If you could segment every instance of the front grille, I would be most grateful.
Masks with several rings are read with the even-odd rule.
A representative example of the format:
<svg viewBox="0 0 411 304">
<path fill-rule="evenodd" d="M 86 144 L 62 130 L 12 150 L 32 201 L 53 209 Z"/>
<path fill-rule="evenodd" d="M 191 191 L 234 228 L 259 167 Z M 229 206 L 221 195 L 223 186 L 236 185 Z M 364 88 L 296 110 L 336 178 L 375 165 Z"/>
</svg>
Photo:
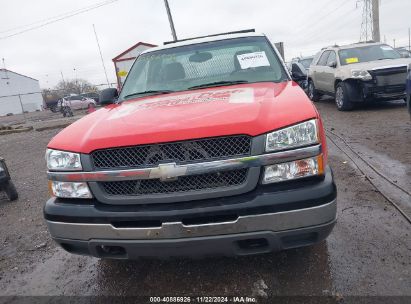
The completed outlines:
<svg viewBox="0 0 411 304">
<path fill-rule="evenodd" d="M 224 171 L 222 172 L 180 177 L 175 181 L 171 181 L 163 182 L 158 179 L 141 180 L 133 181 L 103 182 L 101 184 L 102 187 L 107 194 L 111 196 L 121 195 L 132 196 L 149 195 L 175 193 L 183 193 L 195 191 L 204 191 L 208 190 L 239 186 L 246 182 L 248 173 L 248 169 L 238 169 L 240 170 Z"/>
<path fill-rule="evenodd" d="M 405 66 L 402 66 L 398 67 L 386 68 L 374 70 L 369 71 L 371 75 L 373 75 L 375 78 L 378 86 L 387 86 L 405 84 L 406 79 L 407 75 L 407 67 Z"/>
<path fill-rule="evenodd" d="M 400 74 L 396 74 L 380 76 L 376 76 L 377 84 L 379 86 L 386 86 L 404 84 L 406 81 L 406 77 L 407 77 L 406 73 L 402 73 Z"/>
<path fill-rule="evenodd" d="M 169 162 L 184 163 L 205 161 L 250 155 L 251 151 L 251 137 L 243 135 L 234 136 L 211 138 L 188 141 L 161 144 L 145 145 L 130 147 L 114 148 L 95 151 L 91 154 L 94 166 L 98 169 L 127 168 L 134 168 L 155 166 L 161 163 Z"/>
</svg>

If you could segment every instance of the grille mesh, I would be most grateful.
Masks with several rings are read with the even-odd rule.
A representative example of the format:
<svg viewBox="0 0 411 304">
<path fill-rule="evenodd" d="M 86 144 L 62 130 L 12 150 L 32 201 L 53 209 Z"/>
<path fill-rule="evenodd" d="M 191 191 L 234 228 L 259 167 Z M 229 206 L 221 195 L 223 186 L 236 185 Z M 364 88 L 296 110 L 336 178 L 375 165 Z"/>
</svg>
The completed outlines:
<svg viewBox="0 0 411 304">
<path fill-rule="evenodd" d="M 174 193 L 183 193 L 192 191 L 207 190 L 218 188 L 232 187 L 241 185 L 246 182 L 248 171 L 248 169 L 235 170 L 222 172 L 188 176 L 184 176 L 175 181 L 161 182 L 160 180 L 156 179 L 134 181 L 102 182 L 101 185 L 105 192 L 110 196 L 121 195 L 133 196 L 146 195 Z"/>
<path fill-rule="evenodd" d="M 120 168 L 133 168 L 153 166 L 166 162 L 186 163 L 200 161 L 206 161 L 225 158 L 248 155 L 251 153 L 251 137 L 244 135 L 234 136 L 203 139 L 190 141 L 161 144 L 136 146 L 132 147 L 118 148 L 99 150 L 93 152 L 92 157 L 95 168 L 101 169 Z"/>
</svg>

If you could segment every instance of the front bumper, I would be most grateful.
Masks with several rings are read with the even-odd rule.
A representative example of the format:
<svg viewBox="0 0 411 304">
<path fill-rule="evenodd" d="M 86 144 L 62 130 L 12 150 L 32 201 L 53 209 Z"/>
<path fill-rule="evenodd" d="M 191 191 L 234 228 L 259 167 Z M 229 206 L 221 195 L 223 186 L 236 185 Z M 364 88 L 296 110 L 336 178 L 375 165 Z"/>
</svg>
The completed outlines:
<svg viewBox="0 0 411 304">
<path fill-rule="evenodd" d="M 365 99 L 389 100 L 400 99 L 401 99 L 405 98 L 406 94 L 405 93 L 405 84 L 393 85 L 382 86 L 378 86 L 374 84 L 366 83 L 364 83 L 363 88 L 363 95 Z"/>
<path fill-rule="evenodd" d="M 287 249 L 311 245 L 323 240 L 330 234 L 336 220 L 335 219 L 325 224 L 283 231 L 274 231 L 266 230 L 233 234 L 225 234 L 209 236 L 171 239 L 146 240 L 140 239 L 126 239 L 122 240 L 116 239 L 101 239 L 79 240 L 55 238 L 53 239 L 67 251 L 75 254 L 88 255 L 100 258 L 123 259 L 135 259 L 145 257 L 167 258 L 172 257 L 196 257 L 219 256 L 242 256 L 267 253 Z M 213 224 L 210 230 L 217 228 Z"/>
<path fill-rule="evenodd" d="M 255 190 L 242 195 L 178 203 L 128 206 L 107 205 L 94 201 L 91 205 L 90 200 L 77 200 L 76 202 L 53 198 L 46 203 L 44 213 L 52 237 L 68 251 L 73 253 L 91 255 L 96 257 L 133 259 L 141 256 L 158 257 L 178 256 L 243 255 L 261 253 L 313 244 L 324 239 L 331 231 L 336 219 L 336 189 L 330 168 L 327 167 L 324 179 L 305 180 L 283 185 L 270 185 L 258 186 Z"/>
</svg>

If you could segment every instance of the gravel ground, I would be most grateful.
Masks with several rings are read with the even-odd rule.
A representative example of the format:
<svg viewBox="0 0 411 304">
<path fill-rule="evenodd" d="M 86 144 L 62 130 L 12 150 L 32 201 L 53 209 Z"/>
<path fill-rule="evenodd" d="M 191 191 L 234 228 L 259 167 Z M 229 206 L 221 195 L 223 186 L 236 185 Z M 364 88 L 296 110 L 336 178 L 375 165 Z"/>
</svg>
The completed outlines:
<svg viewBox="0 0 411 304">
<path fill-rule="evenodd" d="M 3 295 L 208 295 L 252 295 L 256 296 L 289 295 L 333 295 L 338 298 L 373 295 L 390 296 L 411 295 L 411 248 L 410 225 L 401 215 L 367 180 L 350 160 L 333 144 L 329 143 L 330 163 L 333 168 L 338 188 L 338 222 L 332 233 L 326 241 L 311 247 L 252 257 L 230 259 L 224 258 L 202 260 L 138 261 L 103 261 L 92 258 L 71 255 L 58 248 L 49 237 L 42 215 L 43 204 L 48 197 L 44 158 L 45 146 L 58 130 L 41 131 L 0 136 L 0 154 L 6 159 L 20 195 L 18 202 L 9 203 L 0 195 L 1 228 L 0 233 L 0 286 Z M 344 113 L 338 112 L 330 99 L 316 103 L 324 119 L 326 128 L 343 136 L 359 152 L 366 156 L 386 174 L 410 191 L 410 119 L 403 104 L 388 103 Z"/>
</svg>

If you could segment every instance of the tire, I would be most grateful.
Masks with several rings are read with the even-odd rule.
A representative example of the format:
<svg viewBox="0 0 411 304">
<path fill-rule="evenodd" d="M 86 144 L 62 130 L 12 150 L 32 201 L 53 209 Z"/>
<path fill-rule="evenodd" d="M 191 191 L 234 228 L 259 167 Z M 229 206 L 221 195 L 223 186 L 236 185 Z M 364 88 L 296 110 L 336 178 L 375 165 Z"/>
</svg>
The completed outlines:
<svg viewBox="0 0 411 304">
<path fill-rule="evenodd" d="M 51 107 L 50 108 L 51 112 L 56 113 L 59 111 L 58 108 L 58 106 L 56 105 Z"/>
<path fill-rule="evenodd" d="M 88 109 L 95 109 L 95 107 L 96 107 L 94 103 L 90 103 L 89 105 L 88 103 Z"/>
<path fill-rule="evenodd" d="M 407 95 L 406 100 L 408 111 L 410 115 L 410 119 L 411 117 L 411 95 Z"/>
<path fill-rule="evenodd" d="M 335 100 L 337 108 L 340 111 L 348 111 L 353 109 L 353 105 L 349 97 L 346 86 L 347 85 L 343 82 L 339 82 L 336 87 Z"/>
<path fill-rule="evenodd" d="M 314 82 L 311 80 L 309 80 L 308 83 L 307 94 L 311 101 L 312 100 L 314 102 L 320 101 L 319 100 L 321 96 L 317 91 L 315 88 Z"/>
<path fill-rule="evenodd" d="M 5 186 L 3 186 L 3 189 L 8 197 L 10 201 L 14 201 L 17 200 L 18 196 L 17 190 L 16 189 L 13 183 L 9 180 L 10 181 L 6 182 Z"/>
</svg>

